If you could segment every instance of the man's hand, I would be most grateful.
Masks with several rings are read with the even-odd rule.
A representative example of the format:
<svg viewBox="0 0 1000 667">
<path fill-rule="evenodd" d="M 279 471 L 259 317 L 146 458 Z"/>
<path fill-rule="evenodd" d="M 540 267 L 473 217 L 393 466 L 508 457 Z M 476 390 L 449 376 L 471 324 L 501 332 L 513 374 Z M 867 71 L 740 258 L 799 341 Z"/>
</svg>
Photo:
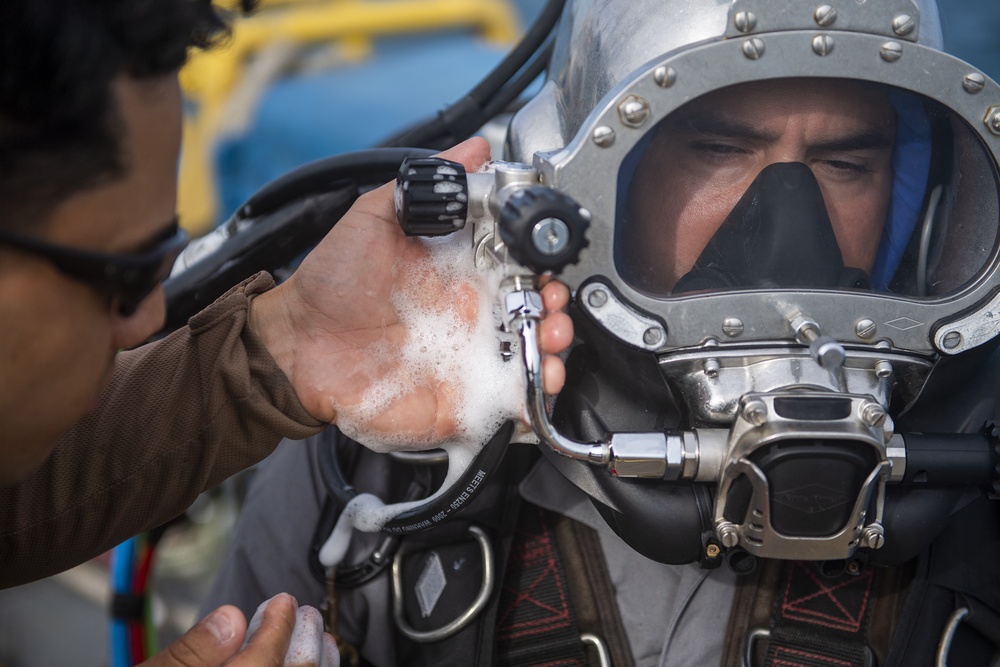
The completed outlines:
<svg viewBox="0 0 1000 667">
<path fill-rule="evenodd" d="M 146 667 L 216 667 L 224 664 L 233 666 L 246 667 L 261 665 L 277 666 L 283 664 L 295 624 L 297 605 L 290 595 L 280 595 L 272 599 L 262 615 L 260 626 L 253 641 L 241 650 L 247 630 L 247 623 L 241 611 L 231 605 L 218 608 L 158 654 L 142 664 Z"/>
<path fill-rule="evenodd" d="M 280 594 L 260 606 L 248 626 L 240 610 L 231 606 L 219 607 L 179 639 L 152 658 L 142 663 L 144 667 L 278 667 L 338 667 L 340 662 L 335 643 L 330 635 L 323 633 L 323 625 L 319 612 L 311 607 L 298 608 L 294 599 L 286 594 Z"/>
<path fill-rule="evenodd" d="M 383 360 L 373 360 L 372 345 L 382 342 L 394 347 L 404 343 L 408 334 L 392 302 L 393 290 L 413 276 L 415 268 L 427 264 L 428 248 L 416 239 L 406 237 L 396 223 L 392 183 L 362 196 L 285 283 L 253 300 L 251 324 L 291 382 L 303 406 L 319 421 L 337 422 L 338 406 L 356 405 L 375 380 L 393 379 L 399 359 L 390 354 Z M 444 441 L 454 433 L 461 395 L 439 378 L 428 378 L 424 381 L 396 383 L 406 391 L 391 405 L 391 419 L 371 424 L 372 432 L 393 432 L 426 443 Z M 560 359 L 551 355 L 565 349 L 573 339 L 570 317 L 558 311 L 568 303 L 569 293 L 566 287 L 553 281 L 541 291 L 549 314 L 541 324 L 541 345 L 547 356 L 542 367 L 546 393 L 557 393 L 562 387 L 565 373 Z M 476 305 L 472 286 L 435 283 L 433 278 L 421 287 L 421 308 L 453 308 L 463 317 L 474 318 Z M 489 157 L 488 143 L 475 137 L 440 155 L 463 164 L 469 172 L 477 170 Z"/>
</svg>

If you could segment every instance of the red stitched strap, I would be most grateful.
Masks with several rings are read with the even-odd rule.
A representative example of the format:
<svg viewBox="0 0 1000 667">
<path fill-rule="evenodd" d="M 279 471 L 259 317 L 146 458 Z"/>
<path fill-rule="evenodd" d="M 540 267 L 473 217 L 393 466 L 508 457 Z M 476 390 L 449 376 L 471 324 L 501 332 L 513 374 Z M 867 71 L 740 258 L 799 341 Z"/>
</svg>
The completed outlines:
<svg viewBox="0 0 1000 667">
<path fill-rule="evenodd" d="M 822 575 L 812 562 L 789 562 L 781 578 L 782 586 L 776 600 L 769 644 L 764 665 L 768 667 L 863 667 L 870 664 L 871 651 L 868 646 L 868 629 L 873 605 L 872 596 L 875 571 L 869 568 L 856 575 L 846 573 L 832 577 Z"/>
<path fill-rule="evenodd" d="M 581 667 L 586 664 L 584 648 L 570 598 L 566 575 L 550 520 L 539 508 L 525 503 L 522 510 L 509 558 L 498 608 L 496 631 L 498 667 Z"/>
</svg>

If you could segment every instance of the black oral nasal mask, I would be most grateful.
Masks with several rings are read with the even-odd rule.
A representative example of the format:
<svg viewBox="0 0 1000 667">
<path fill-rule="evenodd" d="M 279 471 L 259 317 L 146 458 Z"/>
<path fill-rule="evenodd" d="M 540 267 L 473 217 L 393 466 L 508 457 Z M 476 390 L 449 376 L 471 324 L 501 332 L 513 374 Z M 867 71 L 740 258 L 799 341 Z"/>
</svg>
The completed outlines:
<svg viewBox="0 0 1000 667">
<path fill-rule="evenodd" d="M 810 168 L 802 163 L 775 163 L 763 169 L 703 250 L 691 271 L 681 277 L 674 289 L 674 294 L 705 290 L 752 288 L 840 288 L 869 289 L 868 277 L 863 270 L 844 266 L 842 257 L 819 186 Z"/>
</svg>

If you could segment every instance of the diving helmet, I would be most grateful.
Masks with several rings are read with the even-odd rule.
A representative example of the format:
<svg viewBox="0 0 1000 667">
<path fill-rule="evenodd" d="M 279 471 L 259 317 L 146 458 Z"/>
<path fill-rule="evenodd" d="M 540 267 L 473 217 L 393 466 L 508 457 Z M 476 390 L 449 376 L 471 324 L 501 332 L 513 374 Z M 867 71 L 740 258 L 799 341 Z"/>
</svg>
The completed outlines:
<svg viewBox="0 0 1000 667">
<path fill-rule="evenodd" d="M 524 336 L 532 423 L 555 467 L 589 495 L 610 526 L 637 551 L 662 562 L 714 564 L 726 556 L 829 560 L 865 553 L 882 562 L 901 562 L 929 543 L 951 512 L 979 494 L 996 495 L 996 392 L 981 371 L 997 343 L 1000 296 L 998 161 L 1000 154 L 1000 87 L 975 67 L 944 53 L 936 5 L 914 0 L 827 3 L 796 0 L 733 0 L 729 2 L 575 0 L 562 13 L 546 82 L 510 123 L 502 172 L 487 195 L 498 225 L 493 249 L 513 277 L 520 266 L 553 271 L 571 287 L 579 343 L 568 358 L 567 386 L 550 412 L 541 395 L 537 346 L 532 341 L 539 302 L 517 283 L 506 299 L 511 322 Z M 538 204 L 538 189 L 559 194 L 550 205 Z"/>
</svg>

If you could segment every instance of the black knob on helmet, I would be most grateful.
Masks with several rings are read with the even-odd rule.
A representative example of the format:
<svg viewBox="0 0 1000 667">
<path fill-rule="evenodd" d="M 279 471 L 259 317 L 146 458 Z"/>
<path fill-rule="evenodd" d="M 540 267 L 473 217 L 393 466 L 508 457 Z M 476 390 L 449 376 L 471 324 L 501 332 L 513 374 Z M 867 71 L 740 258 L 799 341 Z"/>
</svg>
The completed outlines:
<svg viewBox="0 0 1000 667">
<path fill-rule="evenodd" d="M 461 164 L 440 158 L 407 158 L 401 164 L 396 181 L 395 194 L 396 216 L 401 227 L 408 236 L 438 236 L 450 234 L 463 228 L 467 219 L 468 207 L 468 187 L 465 168 Z"/>
<path fill-rule="evenodd" d="M 542 186 L 533 186 L 515 192 L 503 205 L 499 218 L 499 232 L 511 255 L 517 262 L 540 274 L 547 271 L 558 272 L 564 267 L 577 261 L 580 253 L 588 244 L 585 235 L 591 215 L 572 199 L 561 192 Z"/>
</svg>

